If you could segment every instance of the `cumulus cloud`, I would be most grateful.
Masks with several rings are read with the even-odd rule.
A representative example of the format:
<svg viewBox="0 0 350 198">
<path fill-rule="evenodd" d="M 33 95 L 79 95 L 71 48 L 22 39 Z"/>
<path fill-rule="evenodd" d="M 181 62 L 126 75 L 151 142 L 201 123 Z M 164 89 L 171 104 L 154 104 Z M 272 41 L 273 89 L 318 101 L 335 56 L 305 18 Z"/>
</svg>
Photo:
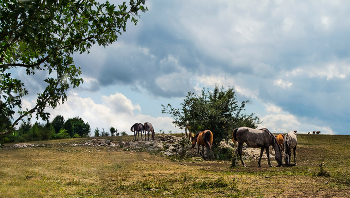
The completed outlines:
<svg viewBox="0 0 350 198">
<path fill-rule="evenodd" d="M 284 89 L 288 88 L 292 86 L 292 83 L 288 81 L 283 81 L 282 79 L 278 79 L 274 81 L 274 85 L 281 87 Z"/>
<path fill-rule="evenodd" d="M 94 129 L 99 128 L 101 131 L 103 127 L 107 132 L 113 126 L 120 132 L 125 130 L 128 134 L 132 134 L 130 128 L 134 123 L 139 122 L 143 123 L 148 122 L 152 123 L 155 129 L 155 133 L 161 130 L 166 132 L 170 131 L 177 132 L 184 132 L 179 129 L 175 128 L 172 123 L 173 119 L 169 117 L 153 117 L 149 115 L 145 115 L 141 113 L 141 107 L 138 105 L 132 104 L 132 102 L 122 94 L 117 92 L 117 93 L 106 96 L 102 95 L 102 104 L 98 104 L 90 98 L 82 98 L 76 93 L 71 92 L 69 95 L 69 99 L 63 104 L 54 109 L 46 109 L 51 114 L 50 118 L 51 122 L 57 115 L 62 115 L 66 120 L 75 117 L 79 117 L 90 124 L 92 136 Z M 24 106 L 29 108 L 35 106 L 35 101 L 31 101 L 24 100 L 23 102 Z"/>
<path fill-rule="evenodd" d="M 334 134 L 333 130 L 328 126 L 325 126 L 320 123 L 316 121 L 312 122 L 311 120 L 300 119 L 297 117 L 293 115 L 288 112 L 284 111 L 278 106 L 274 104 L 264 104 L 264 105 L 266 109 L 267 115 L 261 117 L 262 124 L 259 124 L 259 128 L 267 128 L 274 133 L 287 133 L 287 132 L 296 130 L 299 133 L 307 133 L 310 131 L 321 131 L 321 133 L 326 134 Z"/>
</svg>

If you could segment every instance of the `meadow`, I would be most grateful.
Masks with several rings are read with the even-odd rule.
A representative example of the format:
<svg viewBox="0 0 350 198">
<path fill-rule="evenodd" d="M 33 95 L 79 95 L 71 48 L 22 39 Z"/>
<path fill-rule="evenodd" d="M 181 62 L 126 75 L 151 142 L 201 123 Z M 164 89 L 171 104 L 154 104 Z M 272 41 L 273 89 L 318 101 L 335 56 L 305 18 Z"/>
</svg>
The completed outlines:
<svg viewBox="0 0 350 198">
<path fill-rule="evenodd" d="M 231 161 L 206 161 L 196 158 L 177 160 L 164 157 L 158 153 L 134 152 L 117 147 L 74 146 L 73 143 L 81 143 L 87 140 L 86 138 L 57 140 L 33 143 L 39 146 L 27 148 L 12 148 L 10 144 L 5 145 L 0 151 L 0 197 L 350 197 L 350 136 L 330 135 L 310 135 L 298 134 L 297 165 L 288 167 L 268 167 L 267 160 L 262 160 L 262 167 L 258 167 L 257 160 L 245 161 L 247 167 L 240 166 L 231 168 Z M 133 136 L 123 136 L 121 137 L 108 137 L 114 142 L 131 140 Z M 273 160 L 271 165 L 276 166 L 277 162 Z"/>
</svg>

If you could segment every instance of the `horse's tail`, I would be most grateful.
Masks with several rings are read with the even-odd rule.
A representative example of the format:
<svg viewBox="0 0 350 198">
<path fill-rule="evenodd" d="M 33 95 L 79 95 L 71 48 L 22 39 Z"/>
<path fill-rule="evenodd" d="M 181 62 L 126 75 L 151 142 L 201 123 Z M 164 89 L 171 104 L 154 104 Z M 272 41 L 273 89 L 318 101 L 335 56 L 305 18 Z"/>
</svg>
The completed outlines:
<svg viewBox="0 0 350 198">
<path fill-rule="evenodd" d="M 205 132 L 203 136 L 203 140 L 207 147 L 209 147 L 210 150 L 213 142 L 213 135 L 211 131 L 209 130 L 208 130 L 206 131 Z"/>
<path fill-rule="evenodd" d="M 233 131 L 232 136 L 235 141 L 237 141 L 236 137 L 238 129 L 239 128 L 235 128 Z"/>
</svg>

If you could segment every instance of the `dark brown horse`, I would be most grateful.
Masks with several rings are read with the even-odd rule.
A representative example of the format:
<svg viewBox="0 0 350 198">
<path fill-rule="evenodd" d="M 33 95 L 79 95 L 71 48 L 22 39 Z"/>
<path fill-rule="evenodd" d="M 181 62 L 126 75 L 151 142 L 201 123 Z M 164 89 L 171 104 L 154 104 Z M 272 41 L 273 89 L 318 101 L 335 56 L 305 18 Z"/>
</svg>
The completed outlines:
<svg viewBox="0 0 350 198">
<path fill-rule="evenodd" d="M 152 136 L 152 140 L 156 140 L 155 139 L 154 135 L 155 137 L 154 129 L 151 123 L 147 122 L 144 123 L 145 137 L 145 141 L 146 139 L 146 130 L 148 133 L 148 142 L 149 140 L 150 132 L 152 133 L 151 136 Z"/>
<path fill-rule="evenodd" d="M 140 131 L 141 133 L 141 141 L 142 139 L 142 132 L 144 129 L 144 125 L 143 127 L 142 123 L 135 123 L 131 128 L 130 130 L 133 132 L 134 132 L 135 140 L 136 142 L 136 138 L 137 134 L 139 136 Z"/>
<path fill-rule="evenodd" d="M 266 150 L 268 161 L 269 166 L 271 167 L 271 165 L 269 155 L 269 146 L 272 145 L 275 151 L 275 158 L 278 163 L 278 167 L 282 165 L 282 153 L 275 137 L 269 130 L 265 128 L 261 129 L 254 129 L 246 127 L 241 127 L 239 128 L 234 129 L 233 133 L 233 137 L 238 143 L 238 153 L 243 166 L 245 166 L 245 165 L 242 159 L 242 153 L 243 143 L 245 143 L 250 147 L 257 148 L 261 148 L 260 158 L 258 164 L 260 168 L 261 166 L 261 160 L 264 148 Z"/>
<path fill-rule="evenodd" d="M 209 150 L 211 150 L 212 145 L 213 141 L 213 135 L 211 131 L 210 130 L 206 130 L 204 131 L 198 132 L 192 139 L 192 148 L 194 148 L 197 142 L 198 148 L 198 152 L 199 154 L 199 149 L 201 145 L 202 147 L 202 155 L 204 159 L 204 147 L 205 147 Z"/>
</svg>

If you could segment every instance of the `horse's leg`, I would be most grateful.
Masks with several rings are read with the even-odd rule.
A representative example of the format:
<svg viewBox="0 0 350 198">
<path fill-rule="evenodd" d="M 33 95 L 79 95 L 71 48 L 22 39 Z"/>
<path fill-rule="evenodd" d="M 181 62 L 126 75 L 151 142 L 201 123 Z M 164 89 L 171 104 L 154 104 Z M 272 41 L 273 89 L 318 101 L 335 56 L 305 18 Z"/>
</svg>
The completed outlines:
<svg viewBox="0 0 350 198">
<path fill-rule="evenodd" d="M 202 145 L 202 154 L 204 160 L 205 158 L 204 149 L 204 145 Z"/>
<path fill-rule="evenodd" d="M 241 162 L 244 167 L 246 167 L 246 166 L 243 161 L 242 158 L 242 153 L 243 143 L 239 143 L 238 146 L 238 153 L 240 157 Z"/>
<path fill-rule="evenodd" d="M 264 148 L 262 146 L 261 148 L 260 157 L 258 163 L 259 167 L 261 167 L 261 160 L 263 153 Z"/>
<path fill-rule="evenodd" d="M 294 159 L 294 163 L 296 166 L 296 147 L 293 148 Z"/>
<path fill-rule="evenodd" d="M 270 162 L 269 151 L 269 147 L 267 147 L 266 150 L 268 160 L 268 164 L 271 168 L 272 166 Z"/>
</svg>

